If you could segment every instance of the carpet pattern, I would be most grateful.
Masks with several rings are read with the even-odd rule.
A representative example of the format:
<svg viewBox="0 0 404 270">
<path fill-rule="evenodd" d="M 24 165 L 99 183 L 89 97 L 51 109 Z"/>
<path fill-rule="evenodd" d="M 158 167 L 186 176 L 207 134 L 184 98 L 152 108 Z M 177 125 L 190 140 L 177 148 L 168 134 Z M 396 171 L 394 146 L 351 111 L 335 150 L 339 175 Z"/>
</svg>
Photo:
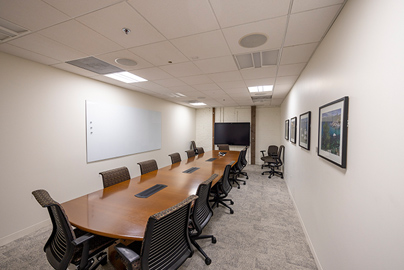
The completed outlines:
<svg viewBox="0 0 404 270">
<path fill-rule="evenodd" d="M 196 249 L 194 255 L 181 266 L 180 270 L 190 269 L 195 270 L 201 269 L 220 270 L 232 269 L 246 270 L 250 269 L 269 270 L 311 270 L 318 269 L 308 245 L 292 201 L 290 197 L 284 180 L 278 177 L 268 179 L 267 175 L 261 176 L 261 165 L 248 165 L 245 169 L 249 176 L 246 185 L 241 185 L 240 189 L 234 187 L 228 196 L 236 203 L 230 206 L 234 209 L 234 214 L 229 214 L 229 210 L 222 206 L 214 209 L 214 214 L 210 222 L 205 228 L 203 234 L 213 234 L 217 239 L 217 244 L 212 244 L 210 240 L 198 240 L 199 244 L 212 260 L 212 264 L 207 267 L 201 254 Z M 43 246 L 50 234 L 51 228 L 47 227 L 0 247 L 0 269 L 39 269 L 43 270 L 52 269 L 46 259 Z M 97 268 L 104 270 L 112 270 L 113 266 L 109 264 Z"/>
</svg>

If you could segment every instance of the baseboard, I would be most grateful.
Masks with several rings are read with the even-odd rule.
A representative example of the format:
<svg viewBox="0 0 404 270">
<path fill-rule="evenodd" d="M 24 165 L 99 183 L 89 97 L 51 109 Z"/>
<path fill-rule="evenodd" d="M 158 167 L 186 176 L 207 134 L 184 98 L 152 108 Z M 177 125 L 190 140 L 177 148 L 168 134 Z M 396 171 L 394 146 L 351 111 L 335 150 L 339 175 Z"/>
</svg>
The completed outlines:
<svg viewBox="0 0 404 270">
<path fill-rule="evenodd" d="M 34 232 L 44 227 L 51 225 L 50 219 L 48 219 L 43 221 L 29 227 L 9 235 L 4 237 L 0 239 L 0 246 L 6 245 L 7 244 L 22 237 Z"/>
<path fill-rule="evenodd" d="M 311 241 L 301 216 L 295 201 L 290 190 L 288 185 L 286 183 L 290 197 L 292 200 L 293 204 L 298 216 L 299 220 L 300 223 L 302 227 L 307 241 L 310 249 L 312 253 L 316 264 L 318 269 L 320 270 L 324 270 L 323 269 L 318 258 L 313 245 Z M 285 182 L 287 183 L 286 180 Z"/>
</svg>

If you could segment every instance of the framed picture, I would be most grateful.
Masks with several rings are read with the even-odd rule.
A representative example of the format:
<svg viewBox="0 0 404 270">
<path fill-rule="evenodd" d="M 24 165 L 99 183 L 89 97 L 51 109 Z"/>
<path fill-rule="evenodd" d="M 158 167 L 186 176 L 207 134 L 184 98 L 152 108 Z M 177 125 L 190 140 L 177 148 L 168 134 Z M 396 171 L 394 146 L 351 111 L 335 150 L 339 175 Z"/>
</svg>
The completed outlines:
<svg viewBox="0 0 404 270">
<path fill-rule="evenodd" d="M 285 139 L 288 140 L 289 140 L 289 120 L 286 120 L 285 123 Z"/>
<path fill-rule="evenodd" d="M 290 141 L 295 144 L 296 142 L 296 136 L 297 124 L 296 126 L 297 122 L 297 117 L 293 117 L 292 119 L 291 117 L 290 130 Z"/>
<path fill-rule="evenodd" d="M 299 116 L 299 146 L 305 149 L 310 150 L 310 140 L 311 120 L 311 111 L 304 113 Z"/>
<path fill-rule="evenodd" d="M 322 106 L 319 109 L 318 150 L 318 155 L 323 158 L 343 168 L 346 168 L 347 144 L 348 118 L 348 107 L 349 97 L 344 97 L 342 98 Z"/>
</svg>

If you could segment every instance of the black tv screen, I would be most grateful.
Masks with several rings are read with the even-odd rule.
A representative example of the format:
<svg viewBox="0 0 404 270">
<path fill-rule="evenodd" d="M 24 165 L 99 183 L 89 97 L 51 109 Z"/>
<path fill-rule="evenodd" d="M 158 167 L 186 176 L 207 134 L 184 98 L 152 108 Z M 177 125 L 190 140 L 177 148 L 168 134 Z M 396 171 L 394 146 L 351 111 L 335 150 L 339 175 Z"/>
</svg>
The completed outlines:
<svg viewBox="0 0 404 270">
<path fill-rule="evenodd" d="M 246 122 L 235 122 L 233 123 L 215 123 L 214 138 L 214 144 L 224 144 L 235 145 L 250 146 L 250 123 Z"/>
</svg>

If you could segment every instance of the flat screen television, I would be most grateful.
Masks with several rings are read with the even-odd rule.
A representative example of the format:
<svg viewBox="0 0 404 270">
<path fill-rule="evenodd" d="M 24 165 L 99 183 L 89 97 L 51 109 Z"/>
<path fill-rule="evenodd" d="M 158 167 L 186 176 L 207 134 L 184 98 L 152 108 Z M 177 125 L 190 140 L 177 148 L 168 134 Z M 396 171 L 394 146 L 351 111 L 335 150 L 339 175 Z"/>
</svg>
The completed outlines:
<svg viewBox="0 0 404 270">
<path fill-rule="evenodd" d="M 214 145 L 221 144 L 237 145 L 246 146 L 250 145 L 250 122 L 234 122 L 232 123 L 215 123 L 214 138 Z"/>
</svg>

